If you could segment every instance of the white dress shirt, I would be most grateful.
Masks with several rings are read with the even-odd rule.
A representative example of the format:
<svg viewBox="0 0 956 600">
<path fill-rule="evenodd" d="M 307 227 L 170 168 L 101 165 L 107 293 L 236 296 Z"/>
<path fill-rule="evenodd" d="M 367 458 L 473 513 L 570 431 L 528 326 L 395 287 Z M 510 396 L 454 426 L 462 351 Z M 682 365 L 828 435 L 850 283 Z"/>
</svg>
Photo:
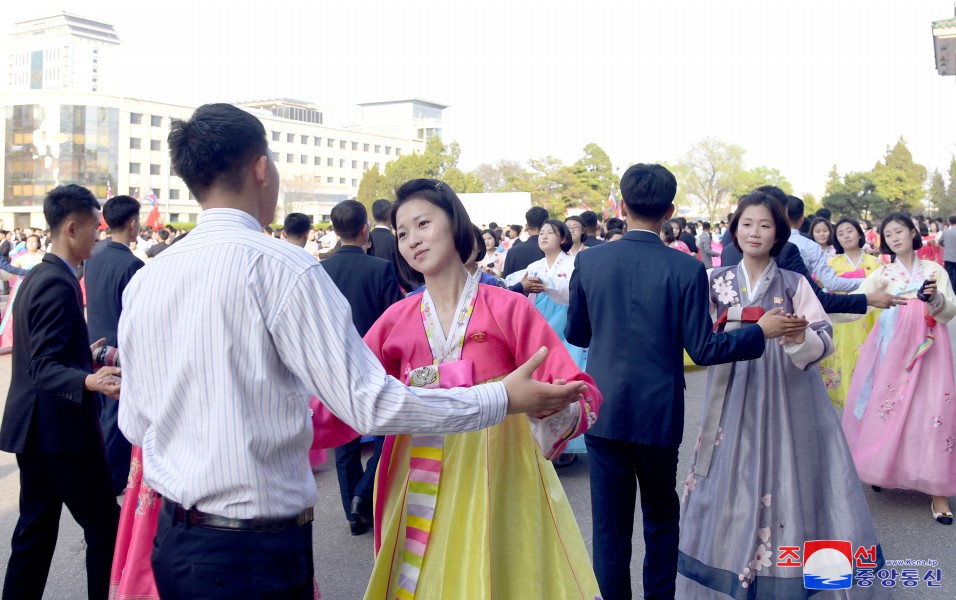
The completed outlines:
<svg viewBox="0 0 956 600">
<path fill-rule="evenodd" d="M 308 405 L 311 393 L 317 395 L 333 413 L 362 433 L 375 434 L 406 432 L 461 432 L 482 429 L 504 420 L 508 398 L 502 382 L 456 390 L 409 389 L 387 374 L 353 327 L 349 305 L 317 261 L 305 251 L 286 242 L 262 235 L 253 216 L 231 208 L 205 210 L 196 228 L 138 272 L 126 287 L 118 335 L 123 354 L 123 381 L 119 410 L 119 426 L 129 440 L 143 448 L 144 479 L 165 497 L 191 508 L 232 518 L 289 516 L 315 504 L 318 495 L 307 457 L 314 433 Z"/>
<path fill-rule="evenodd" d="M 826 254 L 821 249 L 818 243 L 801 235 L 798 229 L 791 229 L 790 242 L 797 246 L 808 270 L 811 274 L 815 275 L 820 285 L 830 292 L 851 292 L 856 290 L 860 282 L 854 279 L 839 277 L 828 263 Z"/>
</svg>

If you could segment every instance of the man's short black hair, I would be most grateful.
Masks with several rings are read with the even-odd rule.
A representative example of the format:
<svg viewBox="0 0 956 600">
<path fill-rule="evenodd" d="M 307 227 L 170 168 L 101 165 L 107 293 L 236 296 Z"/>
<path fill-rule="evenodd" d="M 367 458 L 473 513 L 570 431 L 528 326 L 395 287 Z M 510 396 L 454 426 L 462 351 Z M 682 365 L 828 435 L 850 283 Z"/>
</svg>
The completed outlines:
<svg viewBox="0 0 956 600">
<path fill-rule="evenodd" d="M 516 237 L 519 236 L 523 228 L 521 225 L 509 225 L 509 229 L 514 232 Z"/>
<path fill-rule="evenodd" d="M 307 235 L 312 225 L 311 218 L 307 215 L 300 213 L 290 213 L 284 218 L 283 228 L 286 233 L 287 237 L 292 237 L 298 239 Z"/>
<path fill-rule="evenodd" d="M 615 229 L 620 229 L 622 232 L 624 229 L 625 223 L 622 219 L 615 217 L 611 217 L 606 220 L 605 224 L 605 228 L 609 231 Z"/>
<path fill-rule="evenodd" d="M 621 195 L 629 213 L 641 218 L 655 220 L 663 218 L 672 204 L 676 194 L 677 184 L 676 179 L 670 171 L 661 165 L 639 163 L 628 168 L 621 180 Z"/>
<path fill-rule="evenodd" d="M 355 240 L 361 233 L 363 227 L 367 225 L 368 221 L 368 215 L 365 206 L 355 200 L 345 200 L 335 205 L 331 211 L 330 216 L 334 231 L 338 235 L 343 239 L 348 241 Z"/>
<path fill-rule="evenodd" d="M 794 223 L 804 216 L 805 207 L 803 201 L 797 197 L 789 196 L 786 205 L 786 216 L 790 223 Z"/>
<path fill-rule="evenodd" d="M 386 223 L 389 221 L 390 213 L 392 209 L 392 202 L 386 199 L 378 199 L 373 202 L 372 207 L 372 215 L 376 223 Z"/>
<path fill-rule="evenodd" d="M 950 225 L 956 225 L 956 215 L 951 215 L 950 217 L 949 215 L 948 221 Z"/>
<path fill-rule="evenodd" d="M 244 183 L 245 170 L 249 163 L 260 156 L 268 156 L 270 152 L 264 127 L 258 118 L 246 111 L 229 104 L 205 104 L 195 111 L 189 120 L 174 120 L 168 136 L 169 149 L 174 172 L 181 177 L 195 197 L 202 202 L 211 187 L 221 185 L 234 192 L 240 191 Z"/>
<path fill-rule="evenodd" d="M 109 199 L 104 204 L 102 209 L 103 217 L 110 229 L 115 230 L 120 229 L 128 225 L 134 218 L 138 218 L 140 214 L 141 204 L 135 199 L 126 195 L 120 195 Z"/>
<path fill-rule="evenodd" d="M 832 219 L 832 213 L 829 209 L 825 208 L 821 208 L 816 211 L 816 216 L 830 220 Z"/>
<path fill-rule="evenodd" d="M 76 184 L 60 185 L 48 192 L 44 200 L 43 209 L 44 215 L 51 232 L 57 232 L 63 223 L 72 215 L 91 215 L 100 210 L 100 205 L 96 198 L 90 190 Z"/>
<path fill-rule="evenodd" d="M 762 205 L 768 209 L 774 222 L 775 228 L 775 242 L 770 251 L 770 255 L 774 257 L 778 256 L 789 239 L 790 233 L 789 224 L 778 200 L 766 192 L 755 191 L 741 198 L 730 222 L 729 227 L 731 242 L 737 250 L 743 252 L 736 235 L 739 223 L 744 211 L 751 206 Z"/>
<path fill-rule="evenodd" d="M 488 224 L 488 229 L 492 229 L 493 230 L 498 228 L 498 224 L 496 222 L 492 221 Z"/>
<path fill-rule="evenodd" d="M 160 229 L 157 233 L 161 240 L 165 242 L 170 236 L 170 232 L 165 229 Z"/>
<path fill-rule="evenodd" d="M 534 206 L 529 209 L 525 214 L 527 226 L 532 229 L 540 229 L 550 216 L 547 210 L 542 207 Z"/>
<path fill-rule="evenodd" d="M 702 224 L 702 229 L 705 231 L 709 231 L 711 228 L 711 223 L 707 221 L 703 221 Z"/>
<path fill-rule="evenodd" d="M 597 215 L 594 211 L 588 210 L 584 210 L 579 216 L 582 220 L 585 228 L 592 229 L 597 227 Z"/>
<path fill-rule="evenodd" d="M 447 215 L 451 224 L 451 235 L 462 265 L 468 261 L 474 248 L 475 236 L 468 213 L 455 191 L 445 182 L 433 179 L 414 179 L 405 183 L 396 190 L 396 201 L 390 216 L 392 228 L 397 230 L 396 221 L 397 212 L 402 205 L 412 200 L 421 199 L 438 207 Z M 421 279 L 421 274 L 410 266 L 401 254 L 397 252 L 396 259 L 400 276 L 406 280 L 416 281 Z"/>
</svg>

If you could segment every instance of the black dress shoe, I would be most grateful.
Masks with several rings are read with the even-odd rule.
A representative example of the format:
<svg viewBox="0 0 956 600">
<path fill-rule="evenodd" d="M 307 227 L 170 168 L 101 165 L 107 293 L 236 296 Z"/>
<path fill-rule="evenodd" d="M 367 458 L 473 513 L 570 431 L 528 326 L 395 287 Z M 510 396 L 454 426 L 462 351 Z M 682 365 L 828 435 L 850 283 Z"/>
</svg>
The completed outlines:
<svg viewBox="0 0 956 600">
<path fill-rule="evenodd" d="M 349 524 L 351 535 L 356 536 L 362 535 L 368 530 L 368 526 L 364 522 L 360 520 L 350 520 Z"/>
<path fill-rule="evenodd" d="M 870 487 L 876 492 L 882 492 L 883 490 L 883 488 L 879 486 L 875 485 L 871 485 Z"/>
<path fill-rule="evenodd" d="M 352 500 L 350 507 L 350 522 L 355 521 L 361 523 L 367 527 L 372 525 L 373 521 L 369 510 L 366 510 L 365 503 L 361 497 L 355 496 Z"/>
</svg>

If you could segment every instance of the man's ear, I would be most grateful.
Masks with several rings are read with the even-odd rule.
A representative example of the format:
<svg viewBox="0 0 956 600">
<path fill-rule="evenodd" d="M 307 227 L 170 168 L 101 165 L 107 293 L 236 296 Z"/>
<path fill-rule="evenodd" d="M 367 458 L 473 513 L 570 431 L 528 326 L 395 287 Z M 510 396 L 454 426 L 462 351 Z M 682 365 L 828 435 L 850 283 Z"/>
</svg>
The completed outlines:
<svg viewBox="0 0 956 600">
<path fill-rule="evenodd" d="M 670 204 L 666 212 L 664 217 L 665 221 L 670 220 L 676 210 L 676 206 L 672 203 L 673 204 Z"/>
<path fill-rule="evenodd" d="M 258 187 L 263 187 L 268 185 L 268 158 L 264 155 L 262 155 L 257 158 L 253 164 L 253 173 Z"/>
</svg>

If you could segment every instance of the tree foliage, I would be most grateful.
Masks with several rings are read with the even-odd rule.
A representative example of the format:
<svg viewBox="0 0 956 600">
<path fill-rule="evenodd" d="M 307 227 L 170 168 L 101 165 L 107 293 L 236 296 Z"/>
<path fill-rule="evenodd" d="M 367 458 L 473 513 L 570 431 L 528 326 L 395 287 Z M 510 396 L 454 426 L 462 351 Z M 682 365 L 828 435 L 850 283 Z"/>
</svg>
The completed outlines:
<svg viewBox="0 0 956 600">
<path fill-rule="evenodd" d="M 924 184 L 926 180 L 927 170 L 924 166 L 915 163 L 903 137 L 891 148 L 887 147 L 885 157 L 875 165 L 870 178 L 876 187 L 876 191 L 889 202 L 891 209 L 897 211 L 910 211 L 919 207 L 924 197 Z"/>
<path fill-rule="evenodd" d="M 823 206 L 832 212 L 835 220 L 845 216 L 857 219 L 866 219 L 871 220 L 878 219 L 891 210 L 890 205 L 887 200 L 877 193 L 877 186 L 873 180 L 873 173 L 849 173 L 840 178 L 834 165 L 830 173 L 824 197 L 822 198 Z"/>
<path fill-rule="evenodd" d="M 379 170 L 377 166 L 373 165 L 372 167 L 365 171 L 359 185 L 357 197 L 358 201 L 363 203 L 370 215 L 374 201 L 381 198 L 394 199 L 394 188 L 389 186 L 386 178 Z"/>
</svg>

